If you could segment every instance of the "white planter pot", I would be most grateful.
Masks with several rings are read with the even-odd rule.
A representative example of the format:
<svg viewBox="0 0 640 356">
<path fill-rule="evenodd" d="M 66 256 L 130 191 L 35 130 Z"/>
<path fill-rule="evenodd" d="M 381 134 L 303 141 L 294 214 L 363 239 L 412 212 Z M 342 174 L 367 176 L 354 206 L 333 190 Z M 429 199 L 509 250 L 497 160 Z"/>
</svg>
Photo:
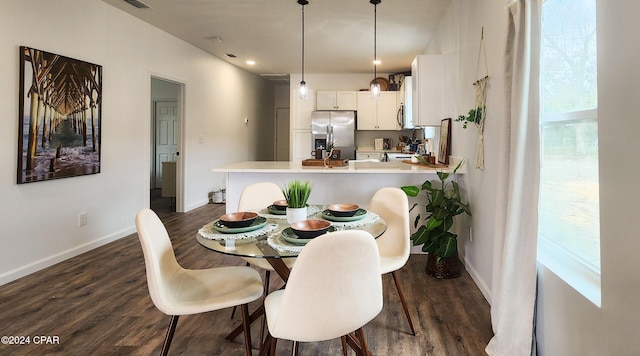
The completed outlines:
<svg viewBox="0 0 640 356">
<path fill-rule="evenodd" d="M 307 207 L 302 207 L 304 208 L 286 208 L 286 213 L 287 221 L 289 224 L 293 223 L 297 221 L 306 220 L 307 218 Z"/>
</svg>

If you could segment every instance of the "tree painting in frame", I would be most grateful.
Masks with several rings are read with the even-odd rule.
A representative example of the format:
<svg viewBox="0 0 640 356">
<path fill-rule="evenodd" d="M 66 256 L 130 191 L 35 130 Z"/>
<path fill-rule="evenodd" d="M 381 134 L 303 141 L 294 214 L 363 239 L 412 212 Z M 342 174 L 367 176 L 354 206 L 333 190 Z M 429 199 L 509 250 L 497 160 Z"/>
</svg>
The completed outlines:
<svg viewBox="0 0 640 356">
<path fill-rule="evenodd" d="M 440 136 L 439 148 L 438 161 L 441 163 L 448 165 L 449 163 L 449 157 L 451 153 L 451 124 L 452 118 L 448 118 L 441 121 Z"/>
<path fill-rule="evenodd" d="M 19 126 L 17 184 L 100 173 L 100 148 L 102 85 L 102 66 L 27 47 L 20 46 Z"/>
</svg>

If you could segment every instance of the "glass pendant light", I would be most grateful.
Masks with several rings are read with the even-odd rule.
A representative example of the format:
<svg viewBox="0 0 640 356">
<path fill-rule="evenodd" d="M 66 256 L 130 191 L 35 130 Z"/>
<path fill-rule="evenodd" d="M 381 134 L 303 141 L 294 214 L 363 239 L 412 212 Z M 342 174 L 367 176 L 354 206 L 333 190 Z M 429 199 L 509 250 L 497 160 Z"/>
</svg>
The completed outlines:
<svg viewBox="0 0 640 356">
<path fill-rule="evenodd" d="M 374 5 L 374 59 L 373 64 L 374 62 L 374 79 L 371 83 L 370 91 L 371 95 L 374 100 L 378 100 L 380 97 L 380 85 L 377 79 L 377 66 L 378 62 L 377 55 L 377 5 L 381 3 L 381 0 L 370 0 L 370 3 Z"/>
<path fill-rule="evenodd" d="M 308 4 L 308 0 L 297 0 L 297 3 L 301 5 L 302 11 L 302 53 L 301 60 L 302 64 L 301 79 L 300 85 L 298 91 L 298 95 L 301 100 L 306 100 L 308 96 L 308 90 L 306 84 L 304 80 L 304 50 L 305 46 L 304 45 L 305 41 L 304 28 L 305 28 L 304 23 L 304 6 Z"/>
</svg>

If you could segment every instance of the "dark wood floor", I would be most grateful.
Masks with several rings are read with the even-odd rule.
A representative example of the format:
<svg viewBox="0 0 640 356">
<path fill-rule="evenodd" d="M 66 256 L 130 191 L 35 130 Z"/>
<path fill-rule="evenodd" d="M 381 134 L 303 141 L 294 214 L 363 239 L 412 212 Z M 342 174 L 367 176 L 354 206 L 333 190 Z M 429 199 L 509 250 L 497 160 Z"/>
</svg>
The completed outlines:
<svg viewBox="0 0 640 356">
<path fill-rule="evenodd" d="M 159 353 L 169 319 L 154 307 L 148 294 L 143 256 L 135 234 L 0 287 L 0 336 L 30 336 L 30 345 L 0 345 L 0 355 L 146 355 Z M 435 280 L 424 273 L 425 255 L 412 255 L 408 263 L 398 274 L 409 304 L 418 336 L 410 334 L 391 276 L 383 276 L 385 290 L 383 311 L 364 328 L 368 343 L 374 355 L 485 355 L 484 349 L 492 335 L 488 304 L 466 272 L 459 278 L 451 280 Z M 226 333 L 240 321 L 240 315 L 230 320 L 230 309 L 181 317 L 170 352 L 174 355 L 244 355 L 241 336 L 231 344 L 223 339 Z M 193 237 L 198 228 L 224 213 L 224 205 L 210 204 L 185 214 L 166 214 L 163 219 L 172 239 L 178 260 L 185 268 L 205 268 L 226 265 L 243 265 L 239 258 L 214 253 L 199 246 Z M 341 355 L 340 340 L 301 344 L 300 355 Z M 59 344 L 35 344 L 34 336 L 58 337 Z M 278 354 L 290 355 L 290 342 L 278 342 Z M 256 322 L 252 331 L 256 347 L 259 328 Z M 273 276 L 272 287 L 282 285 Z"/>
</svg>

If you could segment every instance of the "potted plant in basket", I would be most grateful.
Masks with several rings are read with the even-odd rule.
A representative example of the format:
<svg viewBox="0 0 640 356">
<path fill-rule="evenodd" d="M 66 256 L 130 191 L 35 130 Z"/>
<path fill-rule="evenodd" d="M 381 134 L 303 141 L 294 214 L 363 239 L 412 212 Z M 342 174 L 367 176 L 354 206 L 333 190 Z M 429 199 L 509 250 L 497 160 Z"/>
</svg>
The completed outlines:
<svg viewBox="0 0 640 356">
<path fill-rule="evenodd" d="M 287 220 L 290 224 L 296 221 L 305 220 L 307 217 L 307 203 L 311 190 L 311 183 L 307 181 L 293 180 L 294 181 L 288 182 L 282 190 L 287 202 Z"/>
<path fill-rule="evenodd" d="M 421 187 L 415 186 L 405 186 L 400 187 L 409 197 L 425 197 L 424 212 L 418 213 L 413 225 L 418 229 L 411 236 L 414 245 L 422 245 L 422 251 L 429 254 L 427 264 L 427 273 L 438 278 L 452 278 L 460 276 L 460 269 L 457 254 L 457 234 L 451 231 L 455 216 L 465 213 L 471 216 L 469 205 L 462 202 L 459 185 L 456 181 L 447 181 L 451 174 L 455 174 L 463 163 L 461 160 L 452 173 L 436 172 L 440 182 L 435 184 L 428 180 L 423 183 Z M 416 203 L 410 209 L 410 211 L 422 204 Z M 424 222 L 418 228 L 419 221 Z"/>
</svg>

